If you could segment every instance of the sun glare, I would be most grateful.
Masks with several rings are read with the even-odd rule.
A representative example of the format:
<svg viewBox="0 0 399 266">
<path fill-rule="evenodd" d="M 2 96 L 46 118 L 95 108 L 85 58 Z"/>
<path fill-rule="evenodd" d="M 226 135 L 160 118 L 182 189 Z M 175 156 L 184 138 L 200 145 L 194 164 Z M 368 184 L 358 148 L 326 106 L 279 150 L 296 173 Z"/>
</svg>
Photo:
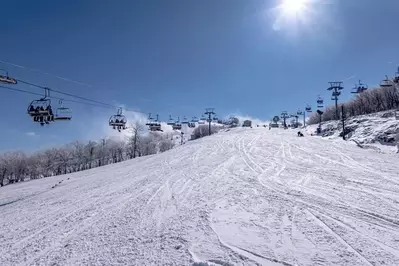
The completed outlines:
<svg viewBox="0 0 399 266">
<path fill-rule="evenodd" d="M 285 14 L 290 16 L 294 15 L 298 15 L 300 14 L 306 9 L 308 0 L 283 0 L 281 6 L 280 6 L 283 11 Z"/>
<path fill-rule="evenodd" d="M 308 25 L 315 17 L 317 10 L 317 4 L 325 1 L 319 0 L 279 0 L 279 4 L 275 7 L 270 10 L 275 18 L 273 29 L 278 31 L 284 28 L 292 30 L 299 30 L 303 26 Z"/>
</svg>

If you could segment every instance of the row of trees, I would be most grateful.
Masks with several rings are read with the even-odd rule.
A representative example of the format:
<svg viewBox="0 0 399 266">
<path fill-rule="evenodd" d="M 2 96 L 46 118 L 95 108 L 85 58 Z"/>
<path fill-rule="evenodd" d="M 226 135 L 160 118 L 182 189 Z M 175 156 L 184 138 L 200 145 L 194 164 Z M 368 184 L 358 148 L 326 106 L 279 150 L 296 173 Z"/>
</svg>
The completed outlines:
<svg viewBox="0 0 399 266">
<path fill-rule="evenodd" d="M 399 108 L 399 91 L 394 87 L 389 88 L 378 88 L 370 89 L 357 95 L 354 99 L 344 103 L 344 108 L 346 117 L 350 117 L 355 116 L 368 114 L 383 111 Z M 335 105 L 326 108 L 322 117 L 322 121 L 328 121 L 337 119 L 336 116 L 336 110 Z M 315 112 L 309 117 L 308 124 L 315 124 L 319 122 L 319 115 Z M 342 104 L 338 106 L 340 118 L 342 115 L 341 108 Z"/>
<path fill-rule="evenodd" d="M 41 151 L 28 155 L 21 151 L 7 152 L 0 156 L 0 187 L 6 184 L 19 182 L 28 179 L 36 179 L 50 176 L 70 173 L 119 162 L 137 157 L 144 156 L 166 151 L 174 147 L 174 141 L 166 135 L 156 133 L 144 134 L 144 126 L 137 124 L 131 128 L 131 135 L 125 139 L 120 139 L 104 138 L 97 141 L 90 141 L 86 143 L 78 141 L 59 147 Z"/>
</svg>

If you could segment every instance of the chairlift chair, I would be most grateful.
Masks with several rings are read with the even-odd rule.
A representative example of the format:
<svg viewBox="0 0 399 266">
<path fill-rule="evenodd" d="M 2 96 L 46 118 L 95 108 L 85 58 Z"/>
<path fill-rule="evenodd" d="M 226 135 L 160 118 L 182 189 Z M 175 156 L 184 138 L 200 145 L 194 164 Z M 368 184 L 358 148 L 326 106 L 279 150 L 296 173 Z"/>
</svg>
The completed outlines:
<svg viewBox="0 0 399 266">
<path fill-rule="evenodd" d="M 312 109 L 310 105 L 307 105 L 305 108 L 306 112 L 312 112 Z"/>
<path fill-rule="evenodd" d="M 167 123 L 167 125 L 169 125 L 173 126 L 175 123 L 175 122 L 171 116 L 172 115 L 169 115 L 169 119 Z"/>
<path fill-rule="evenodd" d="M 152 131 L 162 131 L 161 124 L 159 122 L 159 116 L 157 113 L 156 119 L 151 118 L 151 113 L 149 116 L 149 122 L 145 125 L 147 125 L 149 126 L 149 130 Z"/>
<path fill-rule="evenodd" d="M 181 130 L 182 128 L 182 122 L 181 124 L 180 119 L 179 116 L 176 122 L 175 120 L 175 123 L 172 127 L 173 130 Z"/>
<path fill-rule="evenodd" d="M 356 86 L 352 89 L 351 93 L 355 94 L 357 93 L 361 93 L 367 90 L 368 89 L 368 85 L 366 84 L 361 83 L 360 79 L 359 82 L 359 83 L 355 85 Z"/>
<path fill-rule="evenodd" d="M 152 131 L 162 131 L 161 126 L 161 124 L 156 122 L 153 123 L 149 126 L 149 130 Z"/>
<path fill-rule="evenodd" d="M 181 130 L 182 128 L 182 124 L 180 123 L 176 123 L 172 126 L 173 130 Z"/>
<path fill-rule="evenodd" d="M 8 76 L 8 71 L 4 70 L 5 69 L 0 69 L 1 71 L 5 73 L 5 75 L 0 75 L 0 83 L 6 84 L 10 84 L 14 85 L 17 84 L 17 80 Z"/>
<path fill-rule="evenodd" d="M 47 88 L 45 88 L 45 93 L 44 97 L 38 100 L 36 100 L 32 101 L 28 107 L 27 111 L 30 116 L 32 117 L 33 121 L 33 122 L 37 122 L 41 124 L 42 126 L 45 124 L 49 124 L 50 122 L 54 122 L 54 116 L 51 105 L 51 101 L 48 97 L 50 96 L 50 90 Z"/>
<path fill-rule="evenodd" d="M 50 115 L 50 110 L 52 113 L 51 106 L 51 100 L 47 98 L 43 98 L 41 99 L 32 101 L 29 105 L 27 110 L 29 115 L 33 117 L 44 115 Z"/>
<path fill-rule="evenodd" d="M 322 98 L 319 96 L 317 102 L 317 106 L 318 108 L 322 108 L 324 106 L 324 102 Z"/>
<path fill-rule="evenodd" d="M 149 113 L 148 118 L 146 125 L 149 126 L 151 126 L 153 124 L 153 120 L 155 120 L 151 117 L 151 113 Z"/>
<path fill-rule="evenodd" d="M 55 120 L 71 120 L 72 118 L 72 112 L 70 108 L 64 107 L 63 108 L 62 100 L 59 101 L 60 106 L 56 109 Z"/>
<path fill-rule="evenodd" d="M 195 123 L 199 122 L 199 119 L 198 118 L 194 116 L 194 118 L 193 116 L 191 122 Z"/>
<path fill-rule="evenodd" d="M 380 87 L 384 88 L 388 88 L 393 86 L 393 84 L 394 86 L 393 81 L 392 81 L 387 77 L 389 76 L 385 76 L 385 79 L 381 81 L 380 86 Z"/>
<path fill-rule="evenodd" d="M 198 123 L 201 124 L 205 124 L 206 119 L 207 120 L 204 115 L 202 115 Z"/>
<path fill-rule="evenodd" d="M 116 115 L 112 115 L 109 119 L 109 127 L 110 125 L 113 129 L 117 129 L 120 133 L 121 131 L 126 129 L 126 121 L 127 123 L 126 117 L 122 114 L 122 110 L 123 109 L 119 108 L 117 113 Z"/>
<path fill-rule="evenodd" d="M 182 121 L 181 124 L 189 124 L 189 123 L 188 119 L 184 116 Z"/>
</svg>

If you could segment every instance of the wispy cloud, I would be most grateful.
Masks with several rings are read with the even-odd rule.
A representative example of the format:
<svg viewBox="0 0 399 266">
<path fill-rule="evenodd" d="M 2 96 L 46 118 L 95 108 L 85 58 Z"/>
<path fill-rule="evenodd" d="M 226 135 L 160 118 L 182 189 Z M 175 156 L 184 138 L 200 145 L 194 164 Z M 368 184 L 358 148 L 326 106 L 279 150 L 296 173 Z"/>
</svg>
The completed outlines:
<svg viewBox="0 0 399 266">
<path fill-rule="evenodd" d="M 352 75 L 352 76 L 346 78 L 342 81 L 346 81 L 356 78 L 356 75 Z"/>
<path fill-rule="evenodd" d="M 40 135 L 38 135 L 34 132 L 28 132 L 26 133 L 25 134 L 25 135 L 31 137 L 36 137 Z"/>
</svg>

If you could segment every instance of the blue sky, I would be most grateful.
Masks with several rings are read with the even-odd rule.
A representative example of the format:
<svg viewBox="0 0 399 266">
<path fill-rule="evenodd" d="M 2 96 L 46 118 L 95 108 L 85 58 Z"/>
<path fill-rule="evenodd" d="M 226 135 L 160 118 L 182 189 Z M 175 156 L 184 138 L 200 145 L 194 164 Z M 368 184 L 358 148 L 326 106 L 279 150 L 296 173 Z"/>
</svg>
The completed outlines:
<svg viewBox="0 0 399 266">
<path fill-rule="evenodd" d="M 397 35 L 399 0 L 310 0 L 308 9 L 295 20 L 292 15 L 283 17 L 279 8 L 280 0 L 210 0 L 192 1 L 178 0 L 158 1 L 154 0 L 82 1 L 78 0 L 42 1 L 2 1 L 0 59 L 85 83 L 91 86 L 81 85 L 37 72 L 0 63 L 0 68 L 7 68 L 11 76 L 100 101 L 159 114 L 166 120 L 169 114 L 176 116 L 199 116 L 207 106 L 215 107 L 220 117 L 235 113 L 266 120 L 283 110 L 294 111 L 308 103 L 314 105 L 319 93 L 328 103 L 330 98 L 326 89 L 328 81 L 344 79 L 356 75 L 353 79 L 345 81 L 344 99 L 351 97 L 349 90 L 359 78 L 370 85 L 378 84 L 385 74 L 393 74 L 399 61 L 399 35 Z M 97 139 L 109 134 L 107 127 L 108 117 L 117 110 L 70 104 L 74 112 L 73 121 L 42 127 L 33 123 L 26 113 L 27 106 L 35 96 L 0 89 L 0 109 L 4 115 L 1 130 L 0 150 L 19 149 L 32 150 L 77 140 Z M 41 93 L 38 89 L 18 84 L 16 87 Z"/>
</svg>

